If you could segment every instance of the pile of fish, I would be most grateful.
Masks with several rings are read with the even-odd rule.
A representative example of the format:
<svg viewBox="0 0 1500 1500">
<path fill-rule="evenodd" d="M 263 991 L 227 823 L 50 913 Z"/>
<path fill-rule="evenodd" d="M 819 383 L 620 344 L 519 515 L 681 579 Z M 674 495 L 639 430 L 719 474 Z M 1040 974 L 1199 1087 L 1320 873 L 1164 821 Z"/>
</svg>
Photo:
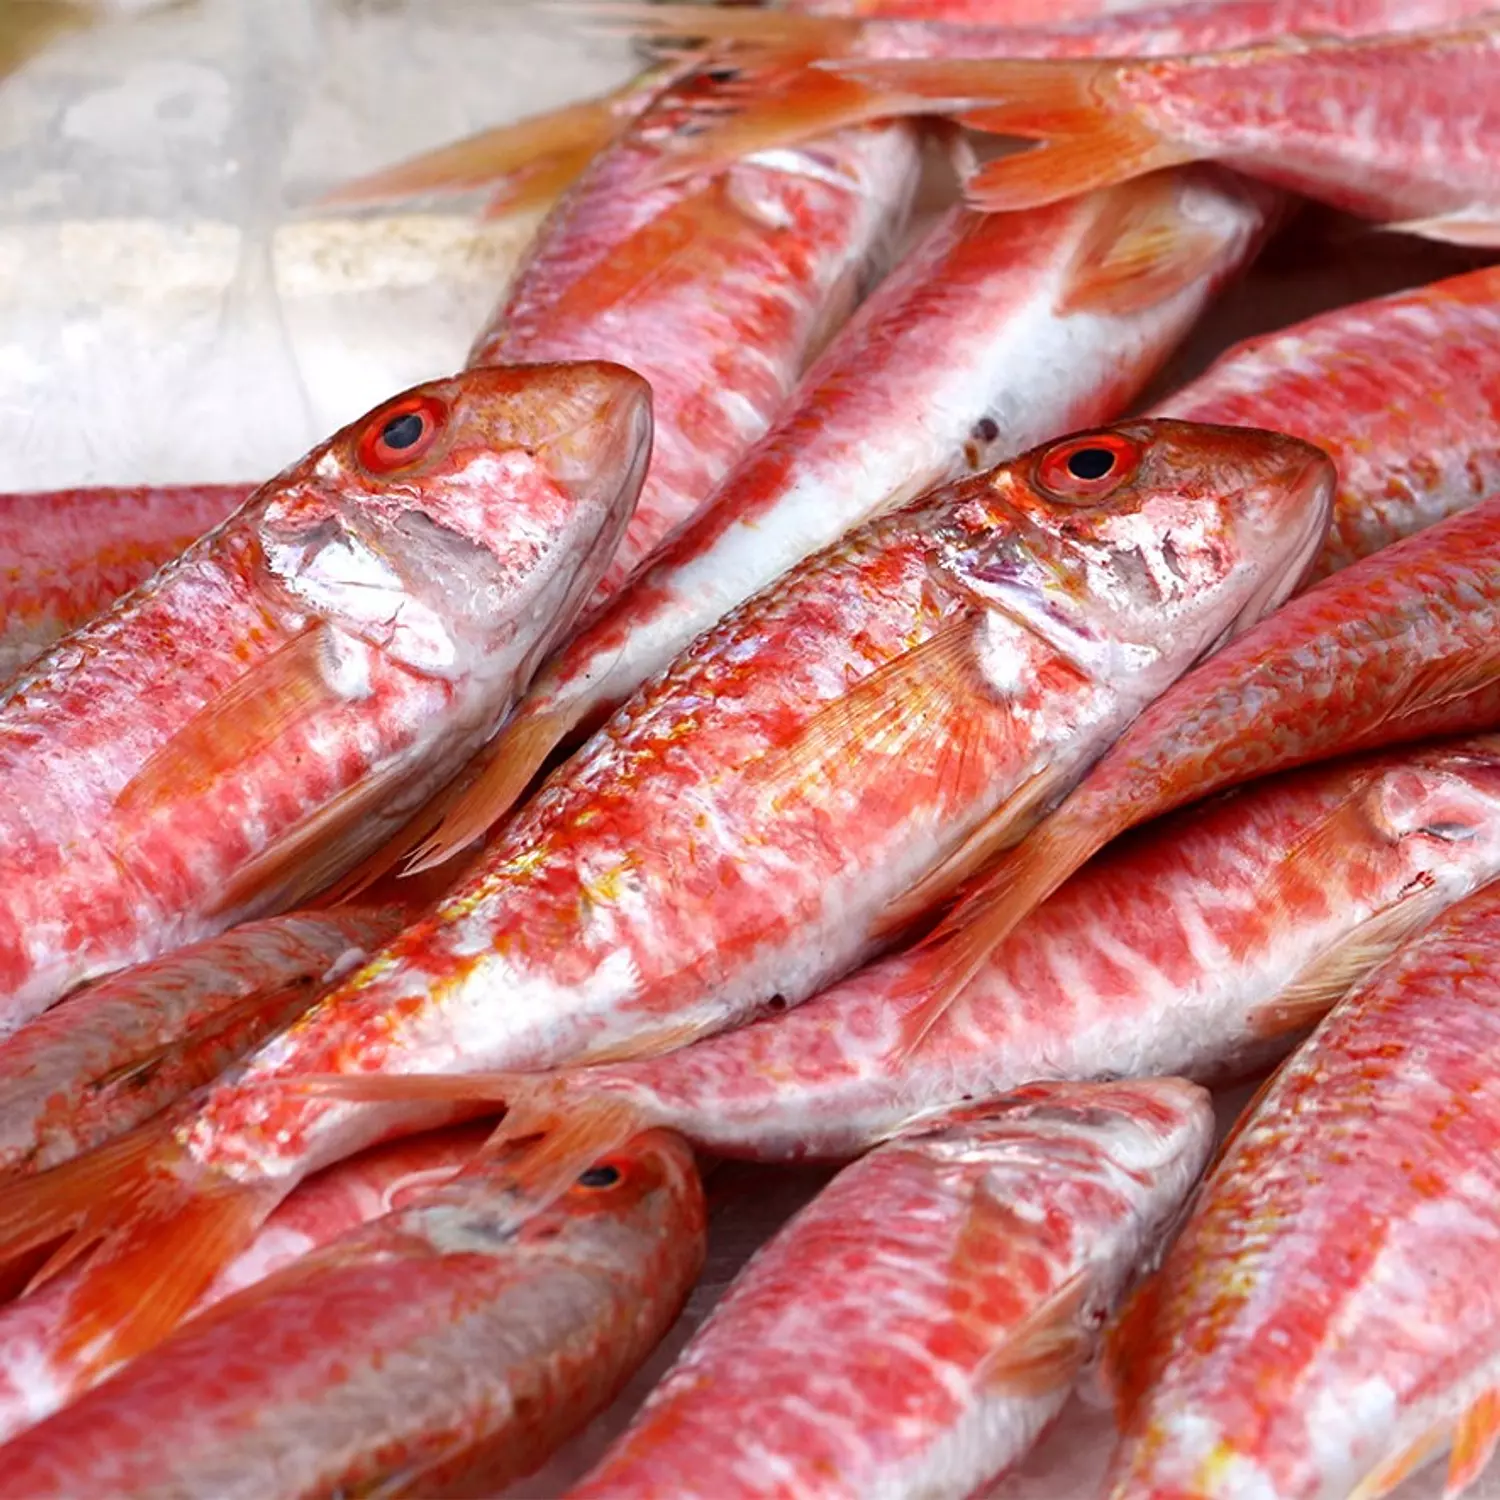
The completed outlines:
<svg viewBox="0 0 1500 1500">
<path fill-rule="evenodd" d="M 346 202 L 482 189 L 492 213 L 556 199 L 466 371 L 397 395 L 258 489 L 78 491 L 0 498 L 0 1255 L 0 1489 L 8 1496 L 491 1495 L 537 1471 L 648 1363 L 701 1275 L 716 1162 L 830 1163 L 839 1173 L 759 1251 L 574 1496 L 997 1496 L 1082 1381 L 1112 1399 L 1120 1433 L 1104 1490 L 1116 1500 L 1376 1500 L 1446 1453 L 1449 1496 L 1476 1480 L 1500 1439 L 1500 209 L 1500 15 L 1475 0 L 833 0 L 787 7 L 589 4 L 583 18 L 642 34 L 652 66 L 621 92 L 480 136 L 341 190 Z M 1267 246 L 1311 245 L 1337 277 L 1399 234 L 1444 243 L 1453 274 L 1258 334 L 1182 385 L 1159 374 Z M 1275 1070 L 1217 1149 L 1213 1089 Z M 949 207 L 914 217 L 923 172 L 949 173 Z"/>
</svg>

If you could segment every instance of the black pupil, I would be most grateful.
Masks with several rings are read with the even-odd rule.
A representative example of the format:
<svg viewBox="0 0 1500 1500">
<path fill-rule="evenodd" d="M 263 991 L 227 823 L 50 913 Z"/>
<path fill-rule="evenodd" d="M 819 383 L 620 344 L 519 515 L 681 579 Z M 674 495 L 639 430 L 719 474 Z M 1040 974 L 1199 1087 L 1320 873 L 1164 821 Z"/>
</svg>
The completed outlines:
<svg viewBox="0 0 1500 1500">
<path fill-rule="evenodd" d="M 412 447 L 421 437 L 425 429 L 425 423 L 421 413 L 411 412 L 392 418 L 386 425 L 382 433 L 382 440 L 387 447 L 396 450 L 402 450 Z"/>
<path fill-rule="evenodd" d="M 1115 455 L 1108 449 L 1096 447 L 1086 447 L 1076 451 L 1067 459 L 1067 467 L 1071 475 L 1080 480 L 1095 480 L 1107 476 L 1115 464 Z"/>
<path fill-rule="evenodd" d="M 611 1186 L 619 1181 L 620 1173 L 616 1167 L 608 1165 L 600 1165 L 588 1169 L 581 1174 L 577 1180 L 579 1185 L 586 1188 L 603 1188 Z"/>
</svg>

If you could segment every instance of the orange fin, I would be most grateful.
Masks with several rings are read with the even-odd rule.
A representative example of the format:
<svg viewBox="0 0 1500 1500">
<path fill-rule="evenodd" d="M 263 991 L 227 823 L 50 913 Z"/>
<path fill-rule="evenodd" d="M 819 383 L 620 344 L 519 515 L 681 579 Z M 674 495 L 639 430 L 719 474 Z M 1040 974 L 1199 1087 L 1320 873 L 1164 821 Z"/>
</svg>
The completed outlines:
<svg viewBox="0 0 1500 1500">
<path fill-rule="evenodd" d="M 1423 1467 L 1441 1450 L 1449 1435 L 1448 1424 L 1438 1424 L 1369 1472 L 1349 1494 L 1349 1500 L 1383 1500 Z"/>
<path fill-rule="evenodd" d="M 388 203 L 419 197 L 463 194 L 550 170 L 555 176 L 563 162 L 575 164 L 578 171 L 616 136 L 652 99 L 663 75 L 655 69 L 612 93 L 482 132 L 338 187 L 319 201 L 324 206 L 361 206 Z"/>
<path fill-rule="evenodd" d="M 146 811 L 208 789 L 219 778 L 232 772 L 252 754 L 275 741 L 291 725 L 311 716 L 321 708 L 340 708 L 347 700 L 327 682 L 323 668 L 327 639 L 324 627 L 314 623 L 254 665 L 223 692 L 203 706 L 167 743 L 154 753 L 115 799 L 120 811 Z"/>
<path fill-rule="evenodd" d="M 1303 969 L 1284 991 L 1251 1014 L 1247 1021 L 1254 1036 L 1269 1038 L 1300 1031 L 1316 1024 L 1346 994 L 1360 983 L 1411 937 L 1428 925 L 1449 904 L 1450 898 L 1427 882 L 1367 919 Z"/>
<path fill-rule="evenodd" d="M 1096 1336 L 1086 1325 L 1087 1277 L 1081 1273 L 1072 1278 L 1010 1330 L 1003 1345 L 987 1360 L 983 1380 L 992 1389 L 1024 1396 L 1040 1396 L 1072 1385 L 1094 1351 Z"/>
<path fill-rule="evenodd" d="M 1010 933 L 1118 830 L 1112 827 L 1100 830 L 1067 816 L 1067 805 L 999 861 L 982 883 L 948 914 L 919 951 L 920 956 L 901 983 L 901 998 L 921 998 L 902 1020 L 898 1048 L 900 1057 L 910 1055 Z"/>
<path fill-rule="evenodd" d="M 1036 826 L 1070 778 L 1049 764 L 1033 774 L 965 839 L 962 845 L 892 903 L 877 925 L 876 934 L 883 938 L 895 936 L 948 898 L 999 854 L 1023 840 Z"/>
<path fill-rule="evenodd" d="M 79 1243 L 99 1245 L 69 1295 L 67 1312 L 58 1329 L 58 1352 L 77 1356 L 86 1369 L 97 1371 L 147 1350 L 169 1334 L 225 1263 L 245 1245 L 278 1200 L 275 1188 L 257 1190 L 229 1183 L 210 1191 L 195 1191 L 185 1156 L 171 1135 L 175 1117 L 169 1115 L 48 1172 L 0 1188 L 0 1253 L 12 1255 L 74 1229 Z M 48 1276 L 76 1258 L 76 1244 L 54 1258 L 42 1275 Z"/>
<path fill-rule="evenodd" d="M 487 832 L 514 806 L 576 721 L 565 711 L 542 711 L 528 714 L 523 711 L 497 734 L 471 764 L 470 772 L 454 785 L 454 794 L 434 810 L 437 814 L 404 867 L 404 874 L 415 874 L 446 862 Z"/>
<path fill-rule="evenodd" d="M 843 695 L 825 702 L 788 743 L 770 750 L 747 769 L 747 776 L 771 783 L 776 807 L 875 755 L 896 759 L 936 758 L 945 774 L 961 776 L 970 757 L 979 753 L 962 734 L 963 711 L 978 694 L 994 697 L 978 666 L 974 642 L 975 615 L 966 611 L 945 622 L 928 639 L 887 661 L 853 684 Z"/>
<path fill-rule="evenodd" d="M 1482 1392 L 1461 1415 L 1456 1425 L 1443 1496 L 1443 1500 L 1453 1500 L 1477 1480 L 1489 1464 L 1500 1441 L 1500 1389 L 1491 1388 Z"/>
<path fill-rule="evenodd" d="M 552 7 L 554 13 L 595 25 L 595 29 L 624 32 L 637 37 L 668 39 L 686 37 L 701 41 L 729 42 L 778 50 L 841 51 L 858 41 L 867 24 L 855 19 L 804 14 L 784 9 L 742 5 L 726 7 L 701 3 L 658 3 L 652 0 L 563 0 Z"/>
<path fill-rule="evenodd" d="M 246 863 L 221 887 L 208 911 L 217 915 L 236 913 L 267 890 L 276 889 L 278 905 L 285 910 L 301 905 L 347 870 L 351 848 L 361 837 L 368 819 L 379 811 L 412 775 L 412 767 L 400 764 L 372 774 L 333 797 Z"/>
<path fill-rule="evenodd" d="M 1451 214 L 1387 224 L 1381 227 L 1388 231 L 1408 234 L 1445 243 L 1480 248 L 1500 248 L 1500 213 L 1492 209 L 1459 211 Z"/>
<path fill-rule="evenodd" d="M 1156 174 L 1109 189 L 1096 221 L 1083 240 L 1066 275 L 1066 285 L 1057 307 L 1062 314 L 1084 311 L 1120 316 L 1151 308 L 1198 282 L 1222 254 L 1222 238 L 1187 224 L 1178 208 L 1179 179 L 1173 173 Z"/>
<path fill-rule="evenodd" d="M 495 1073 L 431 1074 L 400 1074 L 356 1073 L 302 1075 L 282 1080 L 269 1080 L 267 1087 L 283 1086 L 291 1091 L 360 1102 L 440 1102 L 509 1101 L 537 1088 L 539 1075 Z"/>
<path fill-rule="evenodd" d="M 1500 678 L 1500 641 L 1492 641 L 1482 650 L 1449 660 L 1420 662 L 1412 672 L 1405 690 L 1394 703 L 1388 718 L 1398 719 L 1430 712 L 1469 694 L 1494 685 Z"/>
<path fill-rule="evenodd" d="M 0 1260 L 6 1260 L 80 1230 L 93 1211 L 139 1174 L 160 1143 L 164 1128 L 155 1120 L 43 1172 L 0 1184 Z M 95 1236 L 79 1235 L 85 1248 Z M 50 1265 L 40 1274 L 45 1278 L 54 1273 Z"/>
<path fill-rule="evenodd" d="M 965 184 L 970 205 L 988 211 L 1016 210 L 1044 205 L 1195 159 L 1198 154 L 1161 136 L 1115 89 L 1115 74 L 1127 64 L 1081 60 L 882 61 L 830 63 L 827 71 L 859 82 L 906 106 L 901 112 L 957 113 L 970 128 L 1045 142 L 1044 146 L 991 161 Z"/>
</svg>

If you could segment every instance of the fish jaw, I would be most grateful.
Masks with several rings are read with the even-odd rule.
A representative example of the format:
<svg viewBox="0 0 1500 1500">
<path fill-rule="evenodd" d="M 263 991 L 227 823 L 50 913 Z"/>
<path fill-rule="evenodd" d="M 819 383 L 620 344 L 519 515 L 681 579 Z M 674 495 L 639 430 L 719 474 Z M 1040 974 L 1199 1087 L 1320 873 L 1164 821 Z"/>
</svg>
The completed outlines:
<svg viewBox="0 0 1500 1500">
<path fill-rule="evenodd" d="M 1285 599 L 1301 580 L 1327 532 L 1335 475 L 1331 459 L 1310 445 L 1274 433 L 1144 420 L 1074 437 L 1038 451 L 1030 463 L 1005 466 L 993 477 L 993 499 L 975 498 L 978 511 L 990 504 L 1015 518 L 1001 544 L 968 552 L 959 542 L 951 566 L 979 601 L 1033 631 L 1095 682 L 1137 682 L 1136 706 L 1144 706 L 1201 656 Z M 1111 451 L 1122 477 L 1073 485 L 1067 463 Z"/>
<path fill-rule="evenodd" d="M 404 393 L 337 435 L 280 480 L 261 505 L 258 532 L 268 571 L 292 601 L 414 670 L 451 681 L 481 672 L 510 681 L 571 619 L 602 570 L 627 522 L 644 477 L 651 442 L 650 391 L 642 379 L 621 366 L 591 364 L 503 367 L 472 371 Z M 541 643 L 534 638 L 537 620 L 549 626 Z M 403 440 L 403 448 L 386 443 L 387 433 Z"/>
</svg>

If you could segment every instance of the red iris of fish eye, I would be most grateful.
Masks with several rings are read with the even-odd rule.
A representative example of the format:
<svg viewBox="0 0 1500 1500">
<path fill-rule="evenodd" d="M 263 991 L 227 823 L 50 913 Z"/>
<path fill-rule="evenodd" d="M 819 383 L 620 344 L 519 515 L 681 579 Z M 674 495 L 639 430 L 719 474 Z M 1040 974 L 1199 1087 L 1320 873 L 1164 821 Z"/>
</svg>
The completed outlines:
<svg viewBox="0 0 1500 1500">
<path fill-rule="evenodd" d="M 377 475 L 384 475 L 416 463 L 427 454 L 441 430 L 447 415 L 445 406 L 433 397 L 419 397 L 402 402 L 381 412 L 370 421 L 359 445 L 359 461 L 366 470 Z"/>
<path fill-rule="evenodd" d="M 1091 501 L 1113 491 L 1135 471 L 1139 457 L 1139 448 L 1134 442 L 1113 434 L 1095 434 L 1059 445 L 1043 456 L 1037 467 L 1037 482 L 1054 498 L 1066 501 Z"/>
</svg>

